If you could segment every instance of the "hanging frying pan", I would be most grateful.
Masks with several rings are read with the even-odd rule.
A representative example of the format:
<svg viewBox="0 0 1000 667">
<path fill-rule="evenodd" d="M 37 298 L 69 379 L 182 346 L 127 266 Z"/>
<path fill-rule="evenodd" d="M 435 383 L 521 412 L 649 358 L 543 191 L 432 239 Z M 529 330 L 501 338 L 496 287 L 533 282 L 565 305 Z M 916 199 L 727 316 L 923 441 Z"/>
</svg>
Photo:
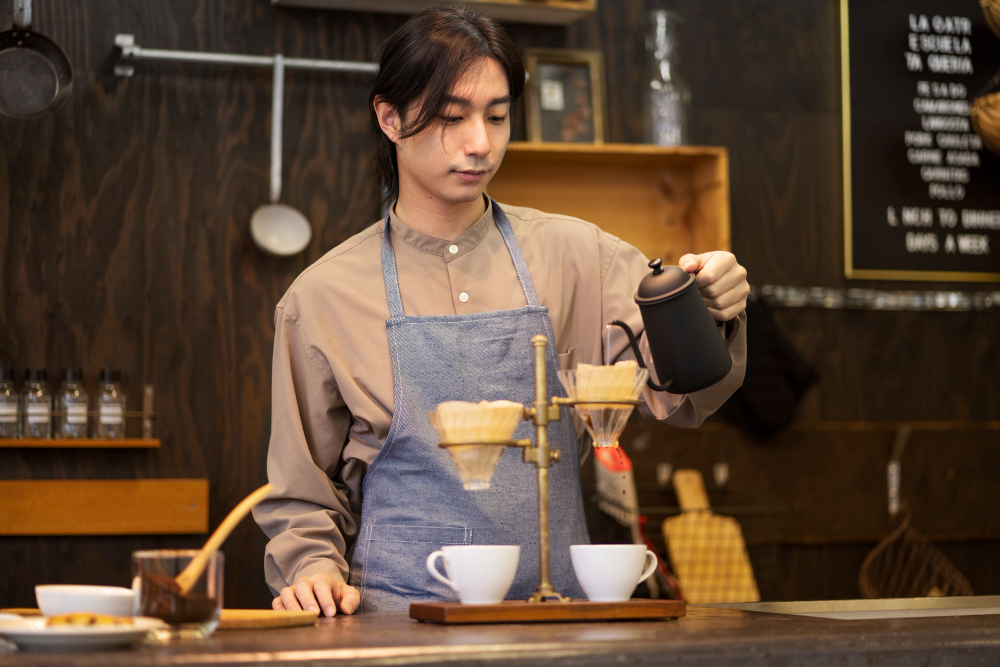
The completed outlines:
<svg viewBox="0 0 1000 667">
<path fill-rule="evenodd" d="M 46 37 L 31 30 L 31 0 L 14 0 L 13 28 L 0 34 L 0 114 L 15 118 L 24 119 L 40 116 L 59 107 L 71 92 L 73 76 L 71 66 L 64 52 L 53 42 Z"/>
</svg>

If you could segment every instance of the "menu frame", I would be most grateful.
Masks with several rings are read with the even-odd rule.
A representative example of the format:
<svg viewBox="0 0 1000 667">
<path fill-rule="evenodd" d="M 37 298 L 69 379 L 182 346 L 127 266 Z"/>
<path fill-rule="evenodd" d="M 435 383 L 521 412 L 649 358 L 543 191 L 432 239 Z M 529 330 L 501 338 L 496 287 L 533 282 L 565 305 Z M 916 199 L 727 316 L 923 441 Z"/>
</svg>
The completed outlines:
<svg viewBox="0 0 1000 667">
<path fill-rule="evenodd" d="M 844 219 L 844 269 L 846 279 L 861 279 L 911 281 L 978 282 L 1000 282 L 1000 272 L 915 270 L 855 268 L 854 263 L 853 231 L 854 218 L 853 214 L 852 147 L 852 121 L 850 56 L 849 3 L 857 0 L 840 0 L 842 115 L 842 136 Z"/>
</svg>

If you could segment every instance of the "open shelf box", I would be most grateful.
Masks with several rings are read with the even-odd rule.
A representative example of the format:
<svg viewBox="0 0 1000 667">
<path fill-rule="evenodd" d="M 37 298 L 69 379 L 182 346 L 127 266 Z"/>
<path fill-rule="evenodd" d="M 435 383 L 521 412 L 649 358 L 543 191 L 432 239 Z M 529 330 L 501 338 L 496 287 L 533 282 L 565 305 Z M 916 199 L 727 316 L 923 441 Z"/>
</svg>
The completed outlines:
<svg viewBox="0 0 1000 667">
<path fill-rule="evenodd" d="M 488 192 L 498 202 L 578 217 L 596 224 L 606 231 L 634 245 L 650 258 L 660 257 L 665 265 L 675 264 L 682 254 L 730 249 L 730 225 L 728 155 L 725 148 L 692 146 L 666 147 L 638 144 L 580 144 L 512 142 L 509 146 L 502 166 L 489 185 Z"/>
</svg>

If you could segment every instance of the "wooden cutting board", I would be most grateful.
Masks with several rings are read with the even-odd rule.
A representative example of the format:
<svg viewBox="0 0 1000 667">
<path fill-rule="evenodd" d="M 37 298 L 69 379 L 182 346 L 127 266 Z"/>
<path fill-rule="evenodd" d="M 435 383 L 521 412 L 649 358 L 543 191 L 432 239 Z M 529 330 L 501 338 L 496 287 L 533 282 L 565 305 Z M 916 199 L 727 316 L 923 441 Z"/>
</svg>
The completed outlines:
<svg viewBox="0 0 1000 667">
<path fill-rule="evenodd" d="M 314 624 L 318 616 L 318 612 L 312 611 L 281 611 L 257 609 L 222 609 L 218 630 L 227 630 L 258 629 L 289 627 Z M 0 612 L 13 613 L 23 616 L 41 616 L 41 610 L 33 608 L 0 608 Z"/>
<path fill-rule="evenodd" d="M 258 609 L 222 609 L 218 630 L 236 630 L 276 628 L 311 625 L 315 622 L 319 613 L 315 611 L 281 611 Z"/>
<path fill-rule="evenodd" d="M 735 519 L 714 514 L 711 510 L 701 473 L 696 470 L 679 469 L 674 473 L 673 482 L 679 503 L 683 511 L 681 515 L 667 518 L 663 523 L 663 532 L 671 561 L 687 602 L 691 604 L 758 601 L 760 597 L 740 526 Z"/>
</svg>

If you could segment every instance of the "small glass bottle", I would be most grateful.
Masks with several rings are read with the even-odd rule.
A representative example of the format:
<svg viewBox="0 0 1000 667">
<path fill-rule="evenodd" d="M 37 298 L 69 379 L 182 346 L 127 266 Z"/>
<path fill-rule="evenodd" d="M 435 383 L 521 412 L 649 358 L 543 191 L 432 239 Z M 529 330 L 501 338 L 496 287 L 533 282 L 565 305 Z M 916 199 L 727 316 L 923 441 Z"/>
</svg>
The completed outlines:
<svg viewBox="0 0 1000 667">
<path fill-rule="evenodd" d="M 61 414 L 57 422 L 58 426 L 57 433 L 59 438 L 87 438 L 87 421 L 88 395 L 83 383 L 83 375 L 80 369 L 68 368 L 64 371 L 58 394 L 56 398 L 56 410 Z"/>
<path fill-rule="evenodd" d="M 25 384 L 22 391 L 22 438 L 32 438 L 47 439 L 51 438 L 52 414 L 52 397 L 48 387 L 45 369 L 27 369 Z"/>
<path fill-rule="evenodd" d="M 125 396 L 122 390 L 120 372 L 112 369 L 105 369 L 101 371 L 97 397 L 97 426 L 94 433 L 95 437 L 105 439 L 120 439 L 125 437 Z"/>
<path fill-rule="evenodd" d="M 681 15 L 675 11 L 662 9 L 650 11 L 646 39 L 648 70 L 644 94 L 645 128 L 645 141 L 656 145 L 680 145 L 688 142 L 688 124 L 691 100 L 691 93 L 679 70 L 680 54 Z"/>
<path fill-rule="evenodd" d="M 15 387 L 14 372 L 12 368 L 0 367 L 0 438 L 6 439 L 19 437 L 19 411 L 20 399 Z"/>
</svg>

